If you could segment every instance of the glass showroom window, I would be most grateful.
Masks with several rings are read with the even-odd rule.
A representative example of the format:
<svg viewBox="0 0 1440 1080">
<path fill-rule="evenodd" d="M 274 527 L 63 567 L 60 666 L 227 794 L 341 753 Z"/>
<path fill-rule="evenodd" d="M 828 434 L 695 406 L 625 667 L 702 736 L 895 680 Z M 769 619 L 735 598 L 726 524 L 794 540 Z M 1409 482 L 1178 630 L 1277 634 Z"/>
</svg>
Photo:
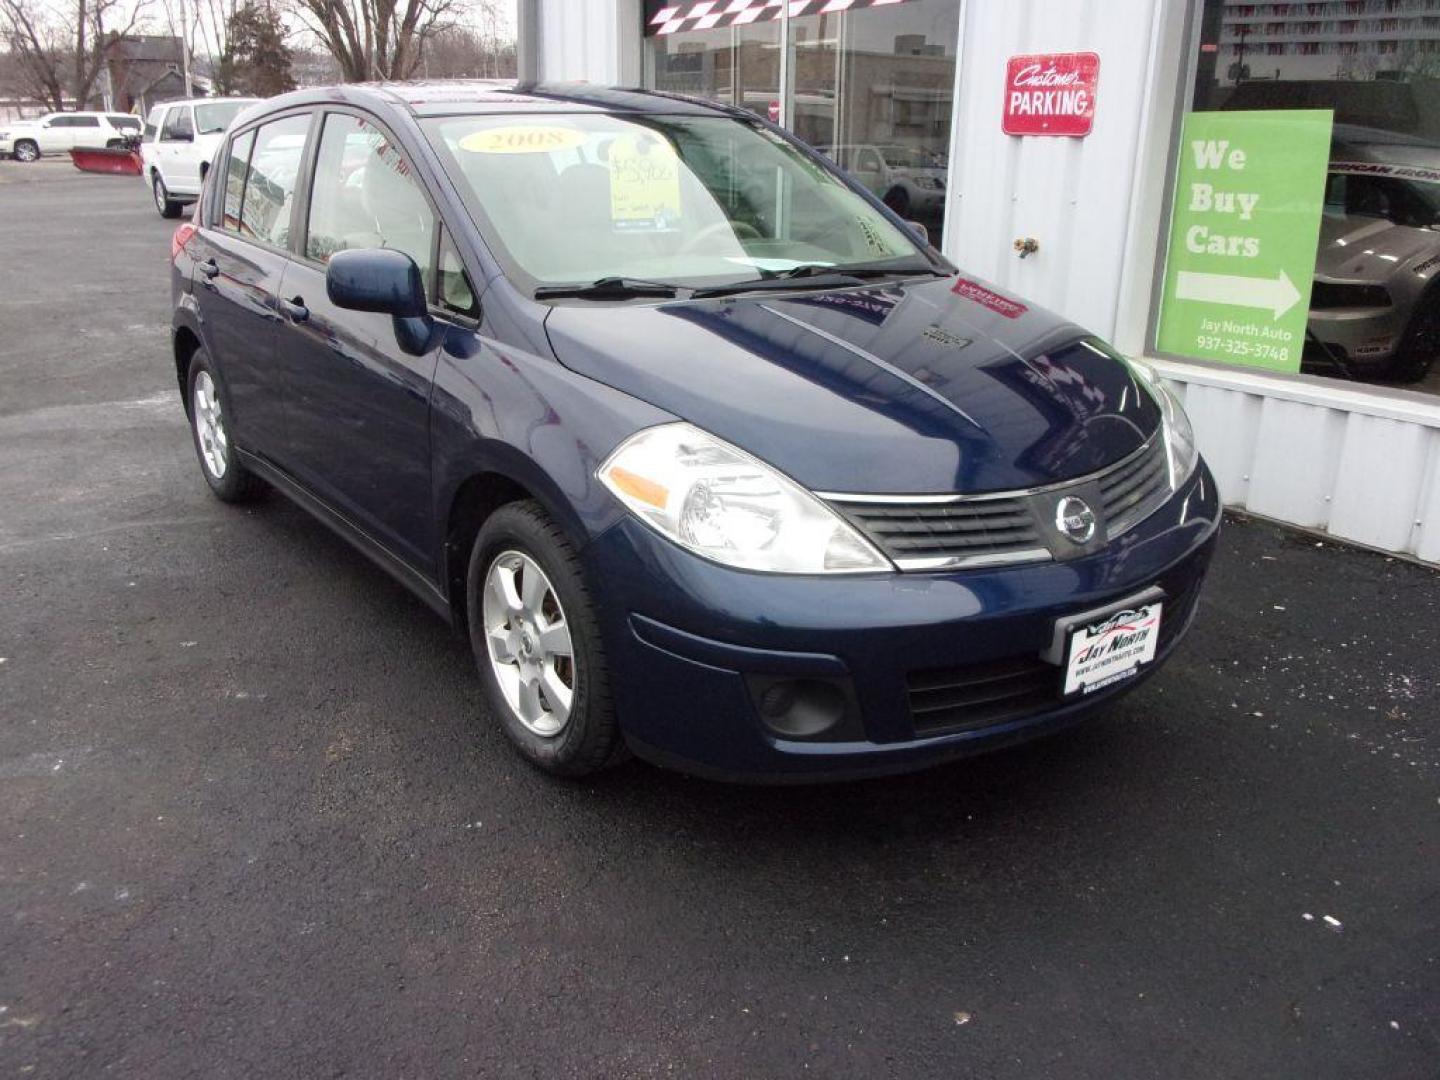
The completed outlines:
<svg viewBox="0 0 1440 1080">
<path fill-rule="evenodd" d="M 781 64 L 784 21 L 778 4 L 764 0 L 705 4 L 646 1 L 647 85 L 740 105 L 775 120 L 788 115 L 794 133 L 832 158 L 903 217 L 924 223 L 937 246 L 941 241 L 958 36 L 959 0 L 854 1 L 848 5 L 814 3 L 791 6 L 787 63 Z"/>
<path fill-rule="evenodd" d="M 1289 373 L 1308 373 L 1364 383 L 1397 385 L 1440 394 L 1440 26 L 1426 5 L 1374 0 L 1332 0 L 1304 5 L 1309 22 L 1274 23 L 1260 6 L 1200 0 L 1193 94 L 1177 148 L 1175 189 L 1163 287 L 1156 322 L 1156 347 L 1161 353 Z"/>
</svg>

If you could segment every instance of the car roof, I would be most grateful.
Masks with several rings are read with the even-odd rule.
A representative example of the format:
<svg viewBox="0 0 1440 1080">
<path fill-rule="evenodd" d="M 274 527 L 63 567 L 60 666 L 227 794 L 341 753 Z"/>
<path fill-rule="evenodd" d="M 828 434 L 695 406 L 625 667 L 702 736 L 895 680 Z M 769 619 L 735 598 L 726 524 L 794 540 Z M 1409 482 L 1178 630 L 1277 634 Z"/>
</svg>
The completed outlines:
<svg viewBox="0 0 1440 1080">
<path fill-rule="evenodd" d="M 735 116 L 755 117 L 753 113 L 731 106 L 662 92 L 579 83 L 521 83 L 510 80 L 443 80 L 433 81 L 358 83 L 305 89 L 265 100 L 264 111 L 327 103 L 338 103 L 404 111 L 416 116 L 547 113 L 626 113 Z"/>
</svg>

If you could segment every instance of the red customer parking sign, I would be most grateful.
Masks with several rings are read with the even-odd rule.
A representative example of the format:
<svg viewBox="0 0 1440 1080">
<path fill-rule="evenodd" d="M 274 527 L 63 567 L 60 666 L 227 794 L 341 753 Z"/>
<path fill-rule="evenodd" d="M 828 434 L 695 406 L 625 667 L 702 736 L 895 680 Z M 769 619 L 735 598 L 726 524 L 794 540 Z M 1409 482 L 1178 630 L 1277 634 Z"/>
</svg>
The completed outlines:
<svg viewBox="0 0 1440 1080">
<path fill-rule="evenodd" d="M 1008 63 L 1003 123 L 1003 131 L 1010 135 L 1085 137 L 1093 128 L 1100 61 L 1098 53 L 1043 54 L 1011 57 Z"/>
</svg>

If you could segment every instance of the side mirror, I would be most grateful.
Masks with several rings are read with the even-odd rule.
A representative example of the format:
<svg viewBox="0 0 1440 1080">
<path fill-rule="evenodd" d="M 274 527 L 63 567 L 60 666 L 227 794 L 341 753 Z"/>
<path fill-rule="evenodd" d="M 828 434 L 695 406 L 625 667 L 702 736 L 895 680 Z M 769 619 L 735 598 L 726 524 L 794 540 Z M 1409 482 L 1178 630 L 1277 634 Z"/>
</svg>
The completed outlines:
<svg viewBox="0 0 1440 1080">
<path fill-rule="evenodd" d="M 911 221 L 905 222 L 918 236 L 921 241 L 928 245 L 930 241 L 927 227 L 923 224 L 917 221 Z"/>
<path fill-rule="evenodd" d="M 434 346 L 435 324 L 429 316 L 424 284 L 419 268 L 411 258 L 402 252 L 377 247 L 336 252 L 330 259 L 326 273 L 326 290 L 330 302 L 343 309 L 381 313 L 392 315 L 397 341 L 402 349 L 412 355 L 422 355 Z"/>
</svg>

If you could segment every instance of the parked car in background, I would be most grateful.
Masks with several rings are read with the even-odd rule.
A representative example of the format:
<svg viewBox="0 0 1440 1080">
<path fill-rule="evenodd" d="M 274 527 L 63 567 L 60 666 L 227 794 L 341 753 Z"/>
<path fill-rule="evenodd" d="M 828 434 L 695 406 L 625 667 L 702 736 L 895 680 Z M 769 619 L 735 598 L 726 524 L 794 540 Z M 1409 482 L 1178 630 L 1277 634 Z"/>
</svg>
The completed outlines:
<svg viewBox="0 0 1440 1080">
<path fill-rule="evenodd" d="M 221 99 L 175 101 L 155 106 L 146 119 L 141 146 L 142 176 L 151 189 L 156 207 L 163 218 L 177 217 L 183 206 L 194 201 L 200 193 L 205 176 L 228 126 L 241 110 L 258 100 L 254 98 L 225 98 Z"/>
<path fill-rule="evenodd" d="M 1321 355 L 1312 347 L 1311 368 L 1326 361 L 1338 363 L 1355 376 L 1407 382 L 1423 379 L 1440 357 L 1440 148 L 1424 140 L 1338 124 L 1329 171 L 1308 326 Z"/>
<path fill-rule="evenodd" d="M 224 502 L 276 487 L 365 552 L 468 636 L 494 719 L 528 761 L 562 776 L 591 773 L 630 751 L 657 762 L 731 778 L 816 779 L 903 771 L 1013 743 L 1075 722 L 1139 683 L 1169 657 L 1191 624 L 1220 523 L 1219 497 L 1179 401 L 1150 368 L 1126 360 L 1085 330 L 961 273 L 839 170 L 786 133 L 741 109 L 668 95 L 573 85 L 388 84 L 296 91 L 247 110 L 231 127 L 195 216 L 172 239 L 172 360 L 205 483 Z"/>
<path fill-rule="evenodd" d="M 931 154 L 921 149 L 892 144 L 856 145 L 823 145 L 816 148 L 836 163 L 902 217 L 934 223 L 943 215 L 946 169 Z"/>
<path fill-rule="evenodd" d="M 126 140 L 141 133 L 141 123 L 138 117 L 122 114 L 99 112 L 58 112 L 34 120 L 0 122 L 0 157 L 11 157 L 20 162 L 32 162 L 47 154 L 63 154 L 76 147 L 98 148 L 123 146 Z"/>
</svg>

